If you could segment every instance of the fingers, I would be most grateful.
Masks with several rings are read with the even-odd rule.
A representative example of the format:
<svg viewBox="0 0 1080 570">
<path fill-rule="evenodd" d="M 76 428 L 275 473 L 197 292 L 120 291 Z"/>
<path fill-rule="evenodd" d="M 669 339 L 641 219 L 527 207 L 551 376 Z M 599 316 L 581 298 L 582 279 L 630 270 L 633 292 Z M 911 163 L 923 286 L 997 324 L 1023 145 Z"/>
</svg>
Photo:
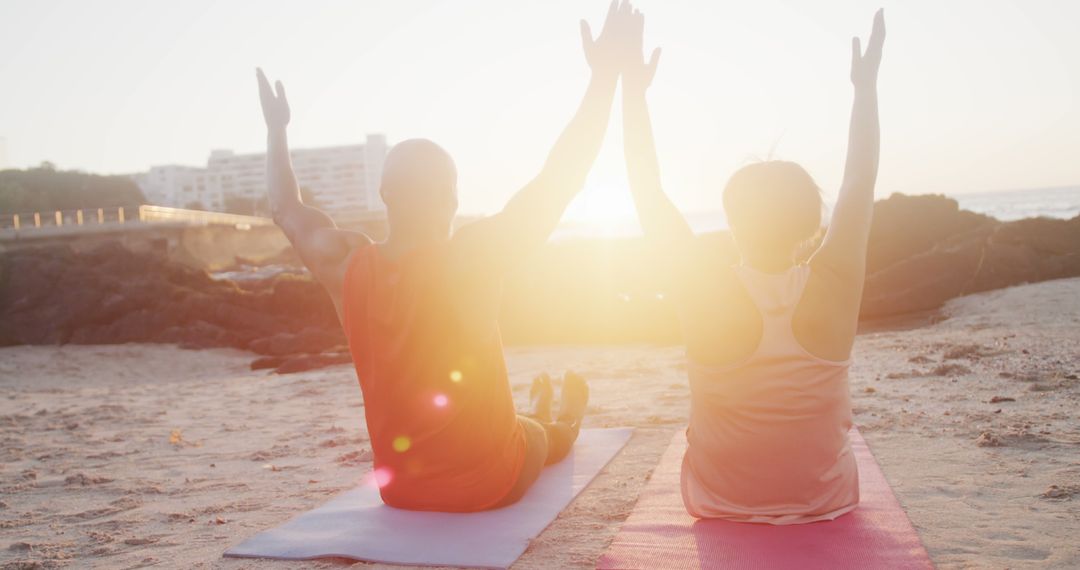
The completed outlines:
<svg viewBox="0 0 1080 570">
<path fill-rule="evenodd" d="M 862 57 L 861 44 L 860 40 L 857 36 L 852 38 L 852 69 L 854 70 L 858 67 Z"/>
<path fill-rule="evenodd" d="M 605 23 L 610 22 L 617 13 L 619 9 L 619 0 L 612 0 L 605 18 Z"/>
<path fill-rule="evenodd" d="M 653 50 L 648 63 L 647 66 L 650 78 L 654 75 L 659 62 L 662 50 L 659 46 Z"/>
<path fill-rule="evenodd" d="M 261 104 L 265 112 L 266 110 L 274 105 L 275 96 L 267 78 L 261 69 L 257 69 L 257 79 L 259 87 L 259 95 Z"/>
<path fill-rule="evenodd" d="M 275 84 L 277 97 L 282 102 L 287 104 L 287 100 L 284 87 L 282 82 L 279 79 Z"/>
<path fill-rule="evenodd" d="M 256 69 L 257 81 L 259 86 L 260 96 L 263 98 L 272 97 L 272 92 L 268 81 L 263 71 L 257 67 Z"/>
<path fill-rule="evenodd" d="M 868 48 L 877 51 L 881 49 L 886 35 L 886 31 L 884 17 L 884 9 L 879 9 L 875 14 L 873 26 Z"/>
<path fill-rule="evenodd" d="M 646 81 L 646 85 L 650 85 L 655 77 L 656 72 L 661 53 L 661 48 L 658 47 L 654 49 L 646 66 L 645 75 Z"/>
<path fill-rule="evenodd" d="M 643 13 L 636 9 L 633 9 L 631 16 L 632 18 L 633 27 L 635 34 L 643 35 L 644 19 Z"/>
<path fill-rule="evenodd" d="M 877 35 L 884 38 L 886 31 L 884 15 L 884 9 L 882 8 L 875 13 L 873 28 L 873 35 Z"/>
<path fill-rule="evenodd" d="M 588 22 L 583 19 L 580 22 L 580 31 L 582 39 L 582 44 L 587 54 L 592 49 L 594 42 L 590 26 Z"/>
</svg>

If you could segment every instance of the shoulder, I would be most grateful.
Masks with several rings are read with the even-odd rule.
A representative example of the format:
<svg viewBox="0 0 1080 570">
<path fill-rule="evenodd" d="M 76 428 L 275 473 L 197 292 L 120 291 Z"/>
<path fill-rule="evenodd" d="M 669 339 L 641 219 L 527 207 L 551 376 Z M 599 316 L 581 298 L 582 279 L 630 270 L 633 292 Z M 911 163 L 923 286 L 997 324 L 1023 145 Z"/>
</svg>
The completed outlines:
<svg viewBox="0 0 1080 570">
<path fill-rule="evenodd" d="M 305 262 L 309 264 L 309 268 L 315 271 L 311 264 L 322 265 L 335 265 L 346 260 L 355 249 L 369 245 L 373 243 L 370 237 L 360 232 L 331 228 L 321 228 L 312 232 L 304 242 L 300 254 L 305 258 Z"/>
<path fill-rule="evenodd" d="M 350 261 L 357 250 L 370 247 L 374 243 L 369 236 L 360 232 L 330 228 L 323 228 L 312 232 L 304 244 L 303 248 L 298 252 L 315 279 L 324 285 L 333 296 L 339 292 L 344 283 L 344 279 Z"/>
</svg>

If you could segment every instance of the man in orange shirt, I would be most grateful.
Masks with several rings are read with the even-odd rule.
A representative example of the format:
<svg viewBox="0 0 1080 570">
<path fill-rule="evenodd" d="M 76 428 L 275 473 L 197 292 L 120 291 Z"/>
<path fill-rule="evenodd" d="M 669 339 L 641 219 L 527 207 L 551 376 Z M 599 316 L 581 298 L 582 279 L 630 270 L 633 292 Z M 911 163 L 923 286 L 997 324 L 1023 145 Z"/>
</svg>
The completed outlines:
<svg viewBox="0 0 1080 570">
<path fill-rule="evenodd" d="M 286 130 L 291 113 L 280 81 L 274 91 L 260 69 L 257 73 L 264 116 L 268 129 L 268 175 L 270 202 L 275 219 L 313 275 L 328 291 L 347 335 L 365 401 L 367 426 L 374 453 L 374 474 L 386 504 L 411 510 L 478 511 L 515 503 L 539 476 L 543 466 L 564 459 L 576 438 L 589 394 L 584 379 L 569 372 L 564 379 L 560 415 L 551 421 L 551 381 L 542 376 L 533 382 L 534 414 L 530 419 L 515 414 L 497 322 L 503 274 L 548 239 L 570 201 L 581 189 L 598 152 L 607 127 L 616 84 L 625 62 L 632 56 L 633 10 L 626 1 L 611 5 L 601 34 L 594 40 L 586 22 L 581 23 L 582 38 L 592 77 L 579 109 L 554 146 L 541 172 L 511 199 L 500 213 L 450 232 L 457 206 L 456 167 L 447 152 L 430 140 L 414 139 L 397 144 L 386 157 L 380 191 L 387 208 L 390 232 L 385 242 L 375 243 L 365 234 L 339 229 L 328 215 L 302 203 L 289 157 Z"/>
</svg>

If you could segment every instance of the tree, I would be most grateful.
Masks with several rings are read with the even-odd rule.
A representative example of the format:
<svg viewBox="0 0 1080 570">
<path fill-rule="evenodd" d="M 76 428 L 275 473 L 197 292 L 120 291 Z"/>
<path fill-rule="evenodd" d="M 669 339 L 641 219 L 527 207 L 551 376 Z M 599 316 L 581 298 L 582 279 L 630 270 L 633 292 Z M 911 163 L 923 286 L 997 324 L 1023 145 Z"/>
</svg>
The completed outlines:
<svg viewBox="0 0 1080 570">
<path fill-rule="evenodd" d="M 127 176 L 104 176 L 75 171 L 58 171 L 52 163 L 44 162 L 38 167 L 24 170 L 13 169 L 0 171 L 0 213 L 11 213 L 105 207 L 136 206 L 145 202 L 145 198 L 136 184 Z"/>
</svg>

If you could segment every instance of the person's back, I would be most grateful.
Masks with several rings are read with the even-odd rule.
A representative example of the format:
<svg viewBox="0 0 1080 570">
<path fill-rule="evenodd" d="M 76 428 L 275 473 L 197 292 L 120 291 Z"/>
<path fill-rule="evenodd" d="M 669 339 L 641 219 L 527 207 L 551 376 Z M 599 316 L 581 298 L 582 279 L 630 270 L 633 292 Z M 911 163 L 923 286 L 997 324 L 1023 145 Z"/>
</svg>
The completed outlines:
<svg viewBox="0 0 1080 570">
<path fill-rule="evenodd" d="M 808 265 L 797 265 L 782 273 L 766 273 L 745 265 L 729 269 L 737 287 L 743 288 L 750 299 L 724 300 L 729 309 L 732 301 L 758 313 L 757 323 L 728 322 L 732 332 L 757 343 L 749 354 L 724 363 L 702 363 L 691 356 L 688 366 L 691 394 L 691 410 L 681 482 L 684 502 L 689 513 L 697 517 L 780 524 L 800 523 L 834 518 L 853 508 L 858 501 L 858 478 L 846 435 L 851 425 L 850 399 L 847 375 L 848 361 L 832 361 L 810 353 L 796 337 L 791 323 L 798 307 L 816 302 L 803 296 L 812 271 Z M 722 301 L 713 297 L 713 305 Z"/>
<path fill-rule="evenodd" d="M 856 88 L 847 168 L 837 207 L 824 241 L 807 264 L 799 264 L 797 250 L 819 232 L 822 208 L 819 188 L 800 166 L 776 160 L 747 166 L 735 173 L 724 190 L 724 209 L 743 262 L 737 267 L 722 266 L 721 256 L 701 243 L 662 189 L 645 94 L 654 76 L 659 54 L 623 74 L 625 150 L 633 197 L 645 234 L 656 249 L 679 311 L 686 344 L 691 391 L 690 427 L 682 474 L 683 501 L 693 516 L 778 524 L 800 523 L 833 518 L 853 509 L 858 501 L 858 477 L 848 441 L 851 416 L 847 370 L 857 324 L 878 159 L 876 81 L 884 33 L 883 14 L 878 11 L 868 51 L 863 55 L 857 38 L 853 43 L 851 78 Z"/>
<path fill-rule="evenodd" d="M 394 146 L 384 160 L 379 192 L 386 206 L 389 236 L 378 244 L 360 232 L 341 230 L 327 214 L 303 203 L 289 157 L 286 133 L 290 110 L 280 81 L 273 90 L 260 69 L 257 73 L 264 116 L 268 129 L 268 191 L 274 218 L 316 280 L 324 286 L 343 324 L 361 385 L 375 465 L 374 475 L 386 504 L 412 510 L 474 511 L 505 506 L 520 499 L 546 466 L 566 457 L 577 437 L 587 403 L 588 388 L 583 378 L 568 372 L 562 385 L 562 407 L 557 417 L 551 415 L 551 381 L 545 375 L 533 381 L 534 409 L 528 417 L 516 415 L 497 326 L 503 276 L 547 240 L 572 198 L 580 191 L 602 143 L 617 82 L 628 54 L 632 6 L 612 2 L 601 35 L 594 40 L 586 22 L 581 22 L 582 39 L 592 76 L 579 109 L 554 146 L 540 174 L 514 195 L 501 212 L 451 231 L 457 208 L 457 170 L 448 152 L 431 141 L 411 138 Z"/>
<path fill-rule="evenodd" d="M 489 509 L 505 497 L 519 476 L 525 456 L 525 435 L 517 420 L 498 334 L 476 335 L 467 331 L 460 317 L 453 265 L 445 243 L 414 250 L 398 259 L 388 259 L 375 244 L 360 247 L 351 257 L 344 280 L 342 322 L 353 356 L 364 397 L 368 430 L 375 460 L 375 477 L 386 504 L 410 510 L 466 511 Z"/>
</svg>

